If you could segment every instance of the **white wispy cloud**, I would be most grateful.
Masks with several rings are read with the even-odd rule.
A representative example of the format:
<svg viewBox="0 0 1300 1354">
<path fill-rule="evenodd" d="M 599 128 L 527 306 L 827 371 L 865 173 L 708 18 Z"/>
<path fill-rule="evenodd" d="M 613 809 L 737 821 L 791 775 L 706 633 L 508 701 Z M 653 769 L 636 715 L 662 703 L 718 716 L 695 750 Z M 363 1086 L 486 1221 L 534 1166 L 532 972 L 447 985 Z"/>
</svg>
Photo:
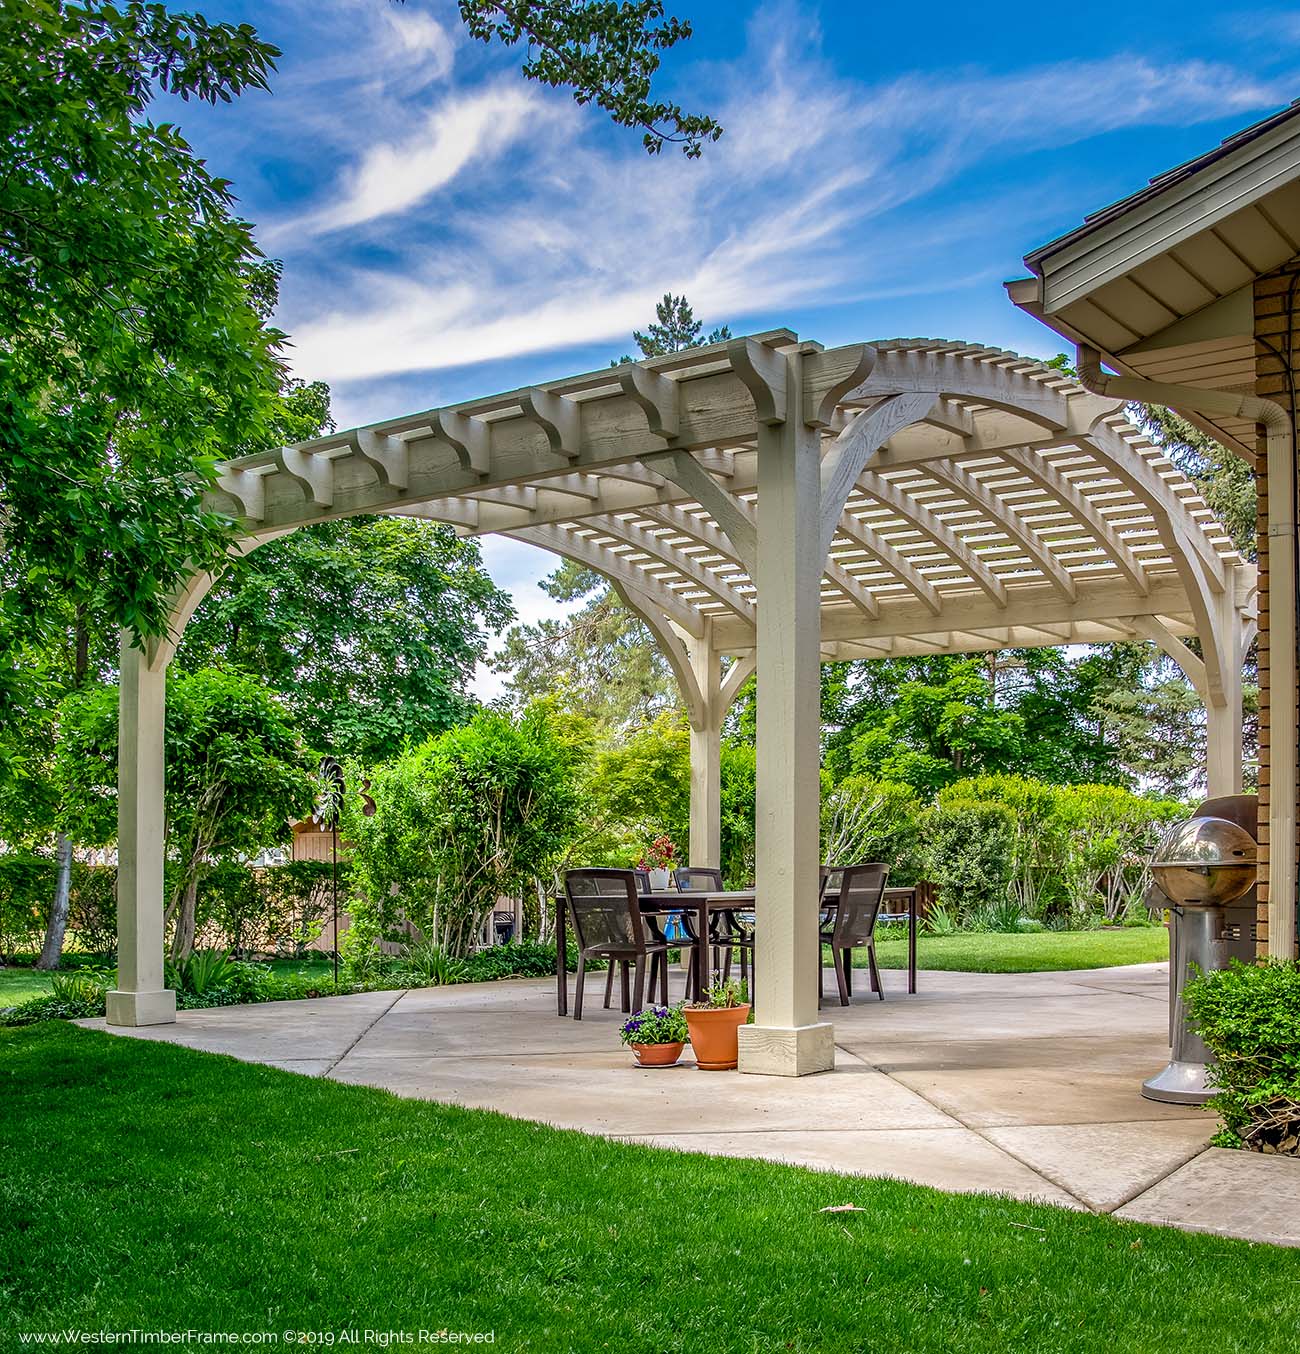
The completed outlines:
<svg viewBox="0 0 1300 1354">
<path fill-rule="evenodd" d="M 527 122 L 545 119 L 544 105 L 534 91 L 515 80 L 447 97 L 428 114 L 416 131 L 395 142 L 380 141 L 368 147 L 359 162 L 344 175 L 343 182 L 330 188 L 325 205 L 278 228 L 285 236 L 300 232 L 312 235 L 324 234 L 387 217 L 423 203 L 437 190 L 446 187 L 470 164 L 481 175 L 517 137 Z"/>
<path fill-rule="evenodd" d="M 707 90 L 692 99 L 717 114 L 728 131 L 699 161 L 643 155 L 635 137 L 612 137 L 561 95 L 493 75 L 474 85 L 458 71 L 413 130 L 388 108 L 388 134 L 357 152 L 303 214 L 283 222 L 272 238 L 295 241 L 283 322 L 294 336 L 294 366 L 306 375 L 346 385 L 621 338 L 644 320 L 664 290 L 685 291 L 709 323 L 800 305 L 956 285 L 976 271 L 952 238 L 963 216 L 987 233 L 1007 195 L 1003 187 L 974 188 L 932 220 L 920 214 L 917 201 L 1010 154 L 1020 156 L 1134 126 L 1184 125 L 1282 102 L 1282 88 L 1225 63 L 1169 62 L 1123 54 L 1102 60 L 1062 62 L 1021 71 L 926 72 L 873 83 L 838 76 L 803 42 L 792 48 L 782 35 L 801 31 L 784 6 L 785 22 L 759 18 L 743 61 L 709 70 Z M 348 245 L 365 246 L 365 264 L 346 258 Z"/>
</svg>

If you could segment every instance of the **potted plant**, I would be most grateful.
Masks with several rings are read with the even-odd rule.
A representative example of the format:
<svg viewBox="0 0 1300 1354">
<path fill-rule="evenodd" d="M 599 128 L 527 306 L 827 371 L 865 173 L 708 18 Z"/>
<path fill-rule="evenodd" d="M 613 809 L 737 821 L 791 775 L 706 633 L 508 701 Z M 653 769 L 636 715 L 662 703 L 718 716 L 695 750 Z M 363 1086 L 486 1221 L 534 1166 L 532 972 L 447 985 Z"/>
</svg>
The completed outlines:
<svg viewBox="0 0 1300 1354">
<path fill-rule="evenodd" d="M 681 1008 L 655 1005 L 635 1013 L 622 1024 L 620 1035 L 622 1042 L 632 1048 L 639 1066 L 648 1067 L 660 1067 L 671 1066 L 677 1063 L 687 1038 L 687 1027 Z"/>
<path fill-rule="evenodd" d="M 703 1070 L 732 1070 L 738 1066 L 738 1028 L 748 1021 L 751 1008 L 745 983 L 729 979 L 710 986 L 703 1000 L 685 1004 L 683 1014 L 698 1067 Z"/>
<path fill-rule="evenodd" d="M 651 890 L 661 891 L 669 888 L 670 872 L 676 865 L 674 844 L 665 833 L 654 838 L 639 860 L 636 868 L 648 871 Z"/>
</svg>

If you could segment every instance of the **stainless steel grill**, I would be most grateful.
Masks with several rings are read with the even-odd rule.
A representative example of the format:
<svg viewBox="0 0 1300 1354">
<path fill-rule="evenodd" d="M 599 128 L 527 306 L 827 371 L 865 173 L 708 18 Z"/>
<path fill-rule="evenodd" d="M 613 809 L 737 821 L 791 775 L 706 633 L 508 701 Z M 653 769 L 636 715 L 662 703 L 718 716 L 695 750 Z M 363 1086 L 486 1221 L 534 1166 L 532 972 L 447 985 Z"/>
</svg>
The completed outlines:
<svg viewBox="0 0 1300 1354">
<path fill-rule="evenodd" d="M 1151 864 L 1156 886 L 1173 913 L 1171 944 L 1171 1061 L 1160 1073 L 1144 1082 L 1142 1094 L 1149 1099 L 1173 1103 L 1202 1104 L 1213 1094 L 1205 1081 L 1210 1054 L 1196 1032 L 1188 1025 L 1183 1000 L 1184 983 L 1196 972 L 1225 968 L 1229 956 L 1225 907 L 1252 893 L 1256 883 L 1257 842 L 1244 823 L 1254 821 L 1252 796 L 1234 796 L 1230 800 L 1210 801 L 1202 807 L 1218 809 L 1226 803 L 1236 820 L 1203 812 L 1173 825 L 1153 854 Z"/>
</svg>

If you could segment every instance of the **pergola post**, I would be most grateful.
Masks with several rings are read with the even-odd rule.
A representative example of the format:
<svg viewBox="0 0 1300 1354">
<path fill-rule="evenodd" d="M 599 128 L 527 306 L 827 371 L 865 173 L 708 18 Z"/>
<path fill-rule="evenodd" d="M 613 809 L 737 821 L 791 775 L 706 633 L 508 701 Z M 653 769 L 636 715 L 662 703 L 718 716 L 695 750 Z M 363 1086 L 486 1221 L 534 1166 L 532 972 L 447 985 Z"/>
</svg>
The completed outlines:
<svg viewBox="0 0 1300 1354">
<path fill-rule="evenodd" d="M 1130 618 L 1137 632 L 1153 642 L 1175 661 L 1188 679 L 1206 708 L 1206 790 L 1209 798 L 1240 793 L 1243 781 L 1242 754 L 1242 670 L 1249 637 L 1239 614 L 1227 599 L 1212 610 L 1213 626 L 1200 635 L 1203 657 L 1199 657 L 1157 617 Z"/>
<path fill-rule="evenodd" d="M 818 927 L 820 679 L 820 597 L 824 558 L 820 543 L 821 482 L 819 433 L 804 423 L 801 408 L 800 354 L 785 356 L 785 418 L 761 423 L 758 430 L 757 637 L 758 704 L 757 743 L 756 881 L 760 912 L 755 954 L 756 1024 L 740 1028 L 740 1071 L 793 1076 L 832 1069 L 834 1062 L 833 1026 L 818 1020 L 817 968 L 820 962 Z"/>
<path fill-rule="evenodd" d="M 689 862 L 692 866 L 719 868 L 721 863 L 720 819 L 721 809 L 720 765 L 721 753 L 721 726 L 725 711 L 722 696 L 721 657 L 711 643 L 707 630 L 703 636 L 682 636 L 694 682 L 692 688 L 681 692 L 688 709 L 690 726 L 689 745 L 690 765 Z"/>
<path fill-rule="evenodd" d="M 1235 669 L 1224 675 L 1236 680 L 1225 681 L 1222 702 L 1207 702 L 1207 751 L 1206 776 L 1208 797 L 1216 797 L 1240 793 L 1242 789 L 1242 687 L 1240 669 Z"/>
<path fill-rule="evenodd" d="M 120 663 L 117 908 L 118 916 L 118 988 L 107 993 L 107 1021 L 110 1025 L 141 1026 L 175 1022 L 175 993 L 165 988 L 163 975 L 164 742 L 166 660 L 135 647 L 126 633 L 121 640 Z"/>
<path fill-rule="evenodd" d="M 697 728 L 693 722 L 690 731 L 690 763 L 689 862 L 694 867 L 721 868 L 721 717 Z"/>
</svg>

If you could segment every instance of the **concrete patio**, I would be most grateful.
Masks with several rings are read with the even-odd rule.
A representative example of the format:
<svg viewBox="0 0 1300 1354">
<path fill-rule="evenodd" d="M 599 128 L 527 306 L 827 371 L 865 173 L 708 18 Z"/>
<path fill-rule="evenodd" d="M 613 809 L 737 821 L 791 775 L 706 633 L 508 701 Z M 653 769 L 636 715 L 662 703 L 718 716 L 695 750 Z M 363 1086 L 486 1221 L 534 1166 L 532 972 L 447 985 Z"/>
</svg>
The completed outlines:
<svg viewBox="0 0 1300 1354">
<path fill-rule="evenodd" d="M 1005 975 L 923 972 L 918 996 L 905 996 L 903 973 L 885 973 L 887 1001 L 859 995 L 851 1008 L 825 1007 L 836 1034 L 836 1072 L 808 1079 L 699 1072 L 686 1057 L 675 1070 L 639 1070 L 617 1040 L 618 1011 L 603 1011 L 595 983 L 582 1023 L 556 1018 L 553 982 L 527 980 L 185 1012 L 173 1024 L 110 1031 L 128 1037 L 162 1040 L 402 1095 L 488 1109 L 568 1128 L 691 1151 L 774 1160 L 864 1175 L 893 1176 L 948 1190 L 993 1192 L 1260 1241 L 1300 1246 L 1300 1161 L 1208 1148 L 1215 1122 L 1203 1112 L 1141 1099 L 1138 1085 L 1168 1058 L 1166 964 L 1076 972 Z"/>
</svg>

